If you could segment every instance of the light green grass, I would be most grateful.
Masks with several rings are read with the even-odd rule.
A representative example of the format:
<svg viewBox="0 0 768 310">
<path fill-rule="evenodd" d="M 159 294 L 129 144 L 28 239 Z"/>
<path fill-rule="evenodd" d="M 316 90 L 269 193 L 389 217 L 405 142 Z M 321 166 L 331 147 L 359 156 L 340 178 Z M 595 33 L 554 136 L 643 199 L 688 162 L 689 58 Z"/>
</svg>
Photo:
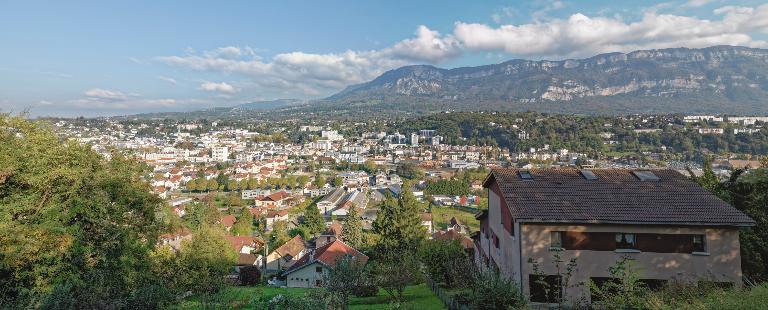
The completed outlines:
<svg viewBox="0 0 768 310">
<path fill-rule="evenodd" d="M 433 225 L 436 230 L 445 230 L 447 226 L 450 221 L 451 217 L 455 217 L 460 220 L 463 224 L 468 226 L 472 232 L 479 231 L 479 221 L 474 217 L 474 213 L 468 212 L 461 210 L 449 207 L 433 206 L 431 210 L 432 210 Z"/>
<path fill-rule="evenodd" d="M 298 288 L 254 287 L 227 287 L 216 295 L 204 298 L 193 296 L 176 305 L 173 309 L 254 309 L 250 302 L 257 296 L 262 296 L 268 299 L 278 295 L 283 295 L 287 297 L 299 297 L 313 289 Z M 404 301 L 402 305 L 404 309 L 431 310 L 446 309 L 442 303 L 425 284 L 407 287 L 404 293 Z M 354 296 L 350 301 L 350 310 L 381 309 L 388 309 L 390 298 L 382 289 L 377 296 L 359 298 Z"/>
</svg>

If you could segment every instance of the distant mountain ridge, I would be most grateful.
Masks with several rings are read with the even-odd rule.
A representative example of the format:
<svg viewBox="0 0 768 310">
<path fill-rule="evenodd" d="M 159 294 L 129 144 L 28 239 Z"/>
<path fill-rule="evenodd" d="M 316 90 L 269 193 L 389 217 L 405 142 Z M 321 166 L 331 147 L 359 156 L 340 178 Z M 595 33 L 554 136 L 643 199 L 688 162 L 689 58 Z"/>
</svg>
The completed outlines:
<svg viewBox="0 0 768 310">
<path fill-rule="evenodd" d="M 232 108 L 248 110 L 265 110 L 281 108 L 305 103 L 305 101 L 297 99 L 275 99 L 277 100 L 262 101 L 258 101 L 240 104 Z"/>
<path fill-rule="evenodd" d="M 497 64 L 449 69 L 443 69 L 427 65 L 408 66 L 388 71 L 370 82 L 351 86 L 324 100 L 336 104 L 374 100 L 397 102 L 410 100 L 438 102 L 459 108 L 482 109 L 484 104 L 505 108 L 569 105 L 568 110 L 578 112 L 581 104 L 587 110 L 594 110 L 597 103 L 603 110 L 618 107 L 625 112 L 678 112 L 692 110 L 727 113 L 768 112 L 768 50 L 733 46 L 715 46 L 701 49 L 677 48 L 635 51 L 628 53 L 607 53 L 584 59 L 573 59 L 554 61 L 512 60 Z"/>
</svg>

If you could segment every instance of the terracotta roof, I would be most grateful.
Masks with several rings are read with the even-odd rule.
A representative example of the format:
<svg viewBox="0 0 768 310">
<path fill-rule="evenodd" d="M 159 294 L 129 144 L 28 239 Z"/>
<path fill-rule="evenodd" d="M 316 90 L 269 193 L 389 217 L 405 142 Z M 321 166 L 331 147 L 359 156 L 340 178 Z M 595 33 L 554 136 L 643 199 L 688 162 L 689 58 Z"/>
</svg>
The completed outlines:
<svg viewBox="0 0 768 310">
<path fill-rule="evenodd" d="M 288 197 L 289 195 L 287 192 L 283 191 L 278 191 L 280 192 L 276 192 L 264 197 L 259 199 L 259 200 L 278 201 L 279 201 Z"/>
<path fill-rule="evenodd" d="M 266 208 L 259 207 L 255 207 L 253 208 L 249 208 L 250 213 L 256 217 L 261 216 L 266 210 Z"/>
<path fill-rule="evenodd" d="M 366 263 L 368 259 L 366 255 L 347 245 L 338 239 L 315 250 L 313 253 L 305 255 L 295 263 L 292 267 L 287 270 L 285 274 L 290 273 L 314 262 L 318 262 L 331 268 L 335 268 L 337 260 L 347 255 L 352 256 L 359 262 Z"/>
<path fill-rule="evenodd" d="M 220 222 L 223 226 L 228 227 L 232 227 L 236 221 L 236 217 L 233 215 L 226 215 L 221 218 Z"/>
<path fill-rule="evenodd" d="M 454 240 L 452 241 L 457 241 L 466 249 L 473 248 L 473 243 L 472 239 L 453 230 L 446 231 L 438 231 L 432 235 L 433 239 L 438 240 L 449 241 Z"/>
<path fill-rule="evenodd" d="M 289 214 L 288 210 L 278 210 L 276 211 L 268 211 L 266 217 L 270 218 L 275 217 L 284 217 L 288 215 Z"/>
<path fill-rule="evenodd" d="M 264 242 L 255 237 L 245 236 L 226 236 L 226 238 L 231 244 L 235 251 L 239 252 L 243 246 L 248 246 L 258 248 L 262 246 Z"/>
<path fill-rule="evenodd" d="M 492 170 L 484 183 L 484 187 L 490 187 L 497 183 L 514 219 L 532 222 L 622 223 L 696 225 L 719 225 L 750 226 L 755 224 L 754 220 L 679 173 L 669 169 L 647 170 L 611 169 L 590 169 L 596 178 L 592 180 L 587 179 L 578 169 L 572 168 L 525 170 L 496 168 Z M 635 174 L 639 171 L 650 171 L 659 179 L 643 181 Z M 530 174 L 531 179 L 522 179 L 526 171 Z"/>
<path fill-rule="evenodd" d="M 290 255 L 294 257 L 298 256 L 301 252 L 307 248 L 306 244 L 299 234 L 275 250 L 280 256 Z"/>
</svg>

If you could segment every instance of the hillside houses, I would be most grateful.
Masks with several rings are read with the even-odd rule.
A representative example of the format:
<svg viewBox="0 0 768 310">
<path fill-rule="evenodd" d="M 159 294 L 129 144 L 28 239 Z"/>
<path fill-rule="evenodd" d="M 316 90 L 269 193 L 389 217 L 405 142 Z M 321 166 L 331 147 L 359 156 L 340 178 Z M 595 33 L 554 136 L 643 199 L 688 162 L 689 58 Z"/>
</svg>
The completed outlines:
<svg viewBox="0 0 768 310">
<path fill-rule="evenodd" d="M 346 256 L 350 257 L 356 262 L 365 264 L 369 258 L 366 255 L 347 245 L 339 239 L 335 241 L 325 244 L 305 255 L 294 263 L 284 274 L 287 280 L 287 287 L 300 287 L 311 288 L 322 287 L 324 278 L 327 276 L 329 270 L 335 268 L 337 260 Z"/>
<path fill-rule="evenodd" d="M 362 209 L 366 208 L 368 203 L 367 192 L 353 189 L 348 191 L 341 187 L 335 189 L 321 199 L 317 204 L 317 206 L 324 215 L 328 217 L 333 216 L 345 217 L 349 211 L 349 208 L 355 207 L 356 208 Z"/>
</svg>

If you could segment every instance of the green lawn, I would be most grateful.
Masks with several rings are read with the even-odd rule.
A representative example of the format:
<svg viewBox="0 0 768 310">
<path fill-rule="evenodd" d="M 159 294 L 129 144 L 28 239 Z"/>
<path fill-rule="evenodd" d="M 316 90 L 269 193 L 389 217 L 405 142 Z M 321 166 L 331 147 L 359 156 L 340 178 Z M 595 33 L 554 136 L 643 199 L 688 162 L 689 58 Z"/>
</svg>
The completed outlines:
<svg viewBox="0 0 768 310">
<path fill-rule="evenodd" d="M 270 298 L 281 294 L 288 297 L 295 296 L 302 296 L 310 289 L 300 288 L 252 287 L 229 287 L 212 297 L 206 298 L 202 298 L 194 296 L 187 299 L 176 306 L 175 309 L 254 309 L 250 302 L 255 296 L 264 296 Z M 434 309 L 446 309 L 442 303 L 425 284 L 407 287 L 404 294 L 405 303 L 403 305 L 405 309 L 431 310 Z M 377 296 L 361 298 L 353 297 L 350 301 L 350 309 L 354 310 L 373 309 L 388 309 L 389 305 L 389 297 L 382 289 Z"/>
<path fill-rule="evenodd" d="M 474 213 L 468 212 L 461 210 L 449 207 L 437 206 L 433 206 L 432 209 L 433 223 L 435 230 L 445 230 L 451 218 L 455 216 L 458 219 L 463 223 L 469 227 L 472 232 L 479 231 L 479 221 L 474 217 Z"/>
</svg>

